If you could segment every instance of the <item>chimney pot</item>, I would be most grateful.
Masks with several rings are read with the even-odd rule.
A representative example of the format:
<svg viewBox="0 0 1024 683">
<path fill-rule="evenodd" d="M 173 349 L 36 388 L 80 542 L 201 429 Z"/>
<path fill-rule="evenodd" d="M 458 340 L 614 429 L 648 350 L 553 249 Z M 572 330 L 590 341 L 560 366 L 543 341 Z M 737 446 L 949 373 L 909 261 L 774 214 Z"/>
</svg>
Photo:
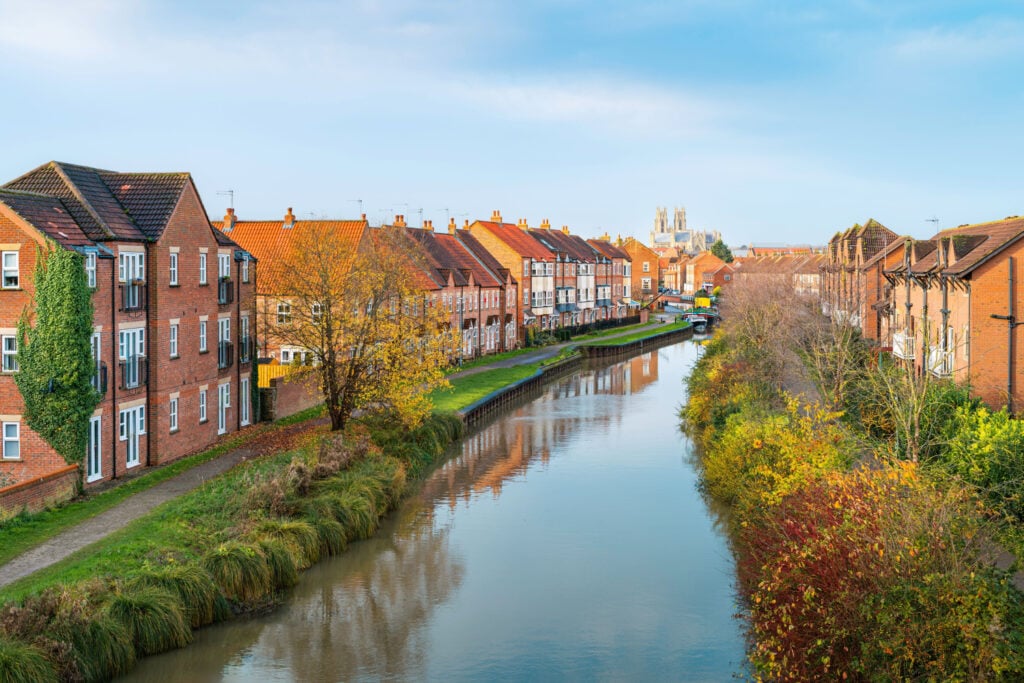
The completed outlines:
<svg viewBox="0 0 1024 683">
<path fill-rule="evenodd" d="M 287 212 L 284 218 L 284 225 L 289 228 L 293 227 L 295 221 L 295 217 L 292 210 L 292 207 L 288 207 Z"/>
<path fill-rule="evenodd" d="M 434 231 L 433 230 L 432 221 L 430 220 L 425 220 L 423 224 L 423 230 L 430 232 Z"/>
<path fill-rule="evenodd" d="M 562 232 L 567 235 L 570 234 L 570 231 L 567 225 L 563 225 L 562 228 Z"/>
<path fill-rule="evenodd" d="M 465 219 L 464 226 L 467 230 L 469 228 L 470 224 L 468 219 Z"/>
<path fill-rule="evenodd" d="M 236 217 L 234 212 L 234 208 L 228 208 L 224 217 L 223 222 L 223 231 L 227 232 L 232 230 L 236 222 Z"/>
<path fill-rule="evenodd" d="M 449 235 L 450 234 L 454 235 L 457 228 L 456 223 L 454 218 L 450 218 L 448 226 Z"/>
<path fill-rule="evenodd" d="M 362 213 L 361 215 L 361 219 L 362 221 L 366 221 L 366 213 Z"/>
<path fill-rule="evenodd" d="M 549 220 L 546 218 L 542 220 L 541 225 L 540 224 L 541 229 L 548 230 L 550 229 L 550 224 Z"/>
<path fill-rule="evenodd" d="M 502 223 L 502 218 L 501 214 L 499 210 L 493 210 L 491 218 L 492 222 Z"/>
</svg>

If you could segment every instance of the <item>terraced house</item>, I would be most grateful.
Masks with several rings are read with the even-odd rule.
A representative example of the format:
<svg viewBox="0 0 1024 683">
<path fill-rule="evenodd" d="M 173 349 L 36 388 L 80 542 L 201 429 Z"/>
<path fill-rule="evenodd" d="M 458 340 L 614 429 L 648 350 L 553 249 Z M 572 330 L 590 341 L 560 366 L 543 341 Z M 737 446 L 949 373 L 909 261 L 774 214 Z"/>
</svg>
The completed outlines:
<svg viewBox="0 0 1024 683">
<path fill-rule="evenodd" d="M 901 250 L 902 262 L 885 271 L 892 285 L 889 305 L 893 355 L 912 363 L 919 371 L 968 383 L 972 393 L 992 407 L 1007 406 L 1011 412 L 1019 411 L 1024 404 L 1024 389 L 1020 382 L 1024 351 L 1019 340 L 1018 316 L 1024 305 L 1024 289 L 1020 284 L 1020 264 L 1024 254 L 1024 218 L 1012 217 L 1003 220 L 943 230 L 928 240 L 907 240 Z"/>
<path fill-rule="evenodd" d="M 539 229 L 528 229 L 523 221 L 520 227 L 527 230 L 530 235 L 552 253 L 555 261 L 555 293 L 556 325 L 560 327 L 589 324 L 597 320 L 597 313 L 605 313 L 608 302 L 603 300 L 601 309 L 596 308 L 596 269 L 598 261 L 605 262 L 605 257 L 595 250 L 580 237 L 571 235 L 567 226 L 563 226 L 561 230 L 552 230 L 548 219 L 543 219 Z"/>
<path fill-rule="evenodd" d="M 610 301 L 610 316 L 617 319 L 626 317 L 630 312 L 633 305 L 631 301 L 631 263 L 628 254 L 620 248 L 611 243 L 610 237 L 607 233 L 599 239 L 591 239 L 587 240 L 590 245 L 607 259 L 608 263 L 604 268 L 599 264 L 597 278 L 598 298 L 599 303 L 604 299 L 604 287 L 607 287 L 608 297 Z"/>
<path fill-rule="evenodd" d="M 194 182 L 188 173 L 122 173 L 51 161 L 0 187 L 0 249 L 3 266 L 0 312 L 4 354 L 0 386 L 0 409 L 4 446 L 0 463 L 0 473 L 8 485 L 0 491 L 0 509 L 31 507 L 72 493 L 80 471 L 86 487 L 198 451 L 254 421 L 251 378 L 253 357 L 247 340 L 254 329 L 256 262 L 251 255 L 226 236 L 212 229 Z M 23 403 L 13 377 L 18 370 L 16 324 L 23 310 L 31 306 L 39 246 L 74 250 L 82 255 L 94 306 L 92 349 L 96 370 L 93 386 L 103 396 L 90 422 L 88 447 L 80 465 L 69 465 L 22 419 Z"/>
</svg>

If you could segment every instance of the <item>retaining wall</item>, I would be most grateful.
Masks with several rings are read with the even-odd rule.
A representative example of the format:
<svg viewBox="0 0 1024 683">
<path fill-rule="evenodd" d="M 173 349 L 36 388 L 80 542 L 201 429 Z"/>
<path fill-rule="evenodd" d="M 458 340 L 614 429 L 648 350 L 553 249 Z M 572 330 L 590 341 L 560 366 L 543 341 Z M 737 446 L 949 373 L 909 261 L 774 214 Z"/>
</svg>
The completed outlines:
<svg viewBox="0 0 1024 683">
<path fill-rule="evenodd" d="M 293 374 L 283 377 L 278 377 L 270 379 L 268 388 L 260 388 L 261 421 L 271 421 L 286 417 L 324 402 L 319 383 L 319 375 L 315 372 L 309 371 L 297 376 Z"/>
<path fill-rule="evenodd" d="M 40 476 L 0 489 L 0 520 L 9 518 L 26 509 L 30 512 L 37 512 L 47 507 L 67 500 L 75 496 L 78 489 L 79 469 L 77 465 L 66 465 L 68 466 L 45 475 Z"/>
</svg>

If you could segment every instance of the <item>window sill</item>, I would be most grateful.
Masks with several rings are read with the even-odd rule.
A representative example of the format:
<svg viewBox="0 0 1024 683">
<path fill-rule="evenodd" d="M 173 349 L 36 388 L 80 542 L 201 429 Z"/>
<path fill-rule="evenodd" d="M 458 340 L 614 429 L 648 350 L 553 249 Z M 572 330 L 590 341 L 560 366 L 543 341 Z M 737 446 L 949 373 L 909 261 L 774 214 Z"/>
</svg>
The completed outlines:
<svg viewBox="0 0 1024 683">
<path fill-rule="evenodd" d="M 180 283 L 174 282 L 176 283 L 169 283 L 168 286 L 170 288 L 178 288 L 181 286 Z"/>
<path fill-rule="evenodd" d="M 126 469 L 130 469 L 141 466 L 141 462 L 142 461 L 131 464 L 126 464 Z"/>
<path fill-rule="evenodd" d="M 178 428 L 174 428 L 169 430 L 169 434 L 171 434 L 171 435 L 179 433 L 180 430 Z"/>
<path fill-rule="evenodd" d="M 209 282 L 200 282 L 198 285 L 198 286 L 203 287 L 207 287 L 209 286 Z"/>
<path fill-rule="evenodd" d="M 102 480 L 103 478 L 102 474 L 96 474 L 98 475 L 93 475 L 93 476 L 86 479 L 86 483 L 88 484 L 96 482 Z"/>
<path fill-rule="evenodd" d="M 210 421 L 207 419 L 201 419 L 200 421 L 199 419 L 199 424 L 206 424 Z"/>
<path fill-rule="evenodd" d="M 23 462 L 23 459 L 19 457 L 17 458 L 12 458 L 2 457 L 4 458 L 0 458 L 0 462 Z"/>
<path fill-rule="evenodd" d="M 201 354 L 208 354 L 210 350 L 206 349 L 200 349 L 198 353 Z"/>
<path fill-rule="evenodd" d="M 179 355 L 173 355 L 169 357 L 169 360 L 177 360 L 181 358 L 181 356 Z"/>
<path fill-rule="evenodd" d="M 0 288 L 1 289 L 5 291 L 23 291 L 21 287 L 19 286 L 17 287 L 4 287 Z"/>
</svg>

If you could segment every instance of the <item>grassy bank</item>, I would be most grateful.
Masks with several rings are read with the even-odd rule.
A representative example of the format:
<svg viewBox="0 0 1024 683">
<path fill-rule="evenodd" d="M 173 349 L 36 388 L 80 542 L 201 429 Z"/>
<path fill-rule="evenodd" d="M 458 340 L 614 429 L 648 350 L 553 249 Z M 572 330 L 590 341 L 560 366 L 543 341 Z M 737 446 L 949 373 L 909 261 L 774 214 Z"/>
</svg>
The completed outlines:
<svg viewBox="0 0 1024 683">
<path fill-rule="evenodd" d="M 309 442 L 291 451 L 246 462 L 180 498 L 170 501 L 113 535 L 54 566 L 7 587 L 0 595 L 5 605 L 0 623 L 0 681 L 104 680 L 129 670 L 136 658 L 188 644 L 193 629 L 275 601 L 277 592 L 296 583 L 297 573 L 323 557 L 342 552 L 350 541 L 373 535 L 380 518 L 402 497 L 409 474 L 421 472 L 461 433 L 461 422 L 451 416 L 434 416 L 412 433 L 384 420 L 371 421 L 369 426 L 353 425 L 344 438 L 311 436 Z"/>
<path fill-rule="evenodd" d="M 742 337 L 742 331 L 716 335 L 688 379 L 689 401 L 682 411 L 686 423 L 701 445 L 701 482 L 706 493 L 729 503 L 740 590 L 745 601 L 751 639 L 750 657 L 758 676 L 773 680 L 1020 680 L 1024 675 L 1024 602 L 1007 574 L 992 567 L 981 552 L 1000 534 L 996 522 L 1006 515 L 975 488 L 941 467 L 889 458 L 882 439 L 906 440 L 869 391 L 859 394 L 873 425 L 886 433 L 873 437 L 852 414 L 801 404 L 785 395 L 764 363 L 763 348 Z M 970 440 L 970 430 L 955 421 L 956 410 L 940 411 L 938 402 L 928 414 L 936 421 L 952 419 L 948 426 L 934 428 Z M 979 456 L 992 450 L 976 444 L 964 449 Z M 955 388 L 939 384 L 934 391 L 957 396 Z"/>
<path fill-rule="evenodd" d="M 314 418 L 323 412 L 323 406 L 312 408 L 269 425 L 259 425 L 239 436 L 198 454 L 181 459 L 162 467 L 150 469 L 143 474 L 102 492 L 93 494 L 87 493 L 60 506 L 35 513 L 22 513 L 0 523 L 0 565 L 5 564 L 15 557 L 68 529 L 113 507 L 129 497 L 153 487 L 194 467 L 218 457 L 256 438 L 262 438 L 274 430 Z"/>
<path fill-rule="evenodd" d="M 678 322 L 665 324 L 659 327 L 641 331 L 621 337 L 617 337 L 610 339 L 601 339 L 586 343 L 590 346 L 599 346 L 620 345 L 629 343 L 650 337 L 690 327 L 692 323 L 686 322 Z"/>
</svg>

